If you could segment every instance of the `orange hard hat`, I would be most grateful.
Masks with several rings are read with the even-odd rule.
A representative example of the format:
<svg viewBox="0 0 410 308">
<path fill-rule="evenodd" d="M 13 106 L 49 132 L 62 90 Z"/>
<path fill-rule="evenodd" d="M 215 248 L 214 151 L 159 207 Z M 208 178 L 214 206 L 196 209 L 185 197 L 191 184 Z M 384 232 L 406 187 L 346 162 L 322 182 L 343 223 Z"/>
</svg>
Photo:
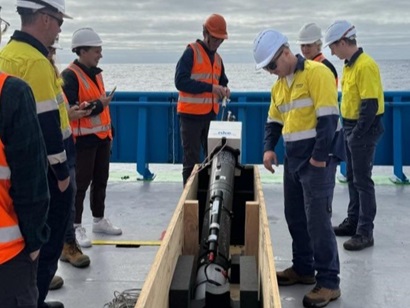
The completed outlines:
<svg viewBox="0 0 410 308">
<path fill-rule="evenodd" d="M 227 28 L 226 22 L 223 16 L 222 16 L 218 14 L 211 14 L 206 20 L 203 26 L 204 26 L 211 36 L 221 39 L 228 39 Z"/>
</svg>

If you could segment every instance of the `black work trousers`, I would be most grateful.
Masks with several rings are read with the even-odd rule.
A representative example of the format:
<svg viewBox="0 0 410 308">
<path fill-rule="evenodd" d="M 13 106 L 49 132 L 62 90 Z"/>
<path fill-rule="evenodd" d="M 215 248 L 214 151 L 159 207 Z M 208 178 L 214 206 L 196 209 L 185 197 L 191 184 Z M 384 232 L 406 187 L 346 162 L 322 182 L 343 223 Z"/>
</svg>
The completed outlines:
<svg viewBox="0 0 410 308">
<path fill-rule="evenodd" d="M 106 190 L 109 174 L 110 153 L 111 147 L 111 140 L 107 138 L 92 146 L 86 146 L 76 147 L 77 151 L 76 166 L 76 177 L 77 191 L 75 199 L 75 224 L 81 224 L 82 220 L 82 215 L 84 207 L 84 201 L 87 190 L 91 183 L 90 196 L 90 204 L 92 216 L 100 218 L 104 217 L 105 205 Z"/>
<path fill-rule="evenodd" d="M 180 133 L 183 150 L 183 170 L 182 172 L 183 180 L 184 187 L 186 183 L 191 174 L 195 164 L 200 163 L 201 155 L 201 147 L 205 156 L 207 155 L 207 140 L 208 134 L 211 118 L 207 115 L 203 117 L 198 116 L 194 118 L 182 116 L 180 116 Z"/>
<path fill-rule="evenodd" d="M 374 123 L 364 135 L 358 138 L 353 135 L 353 130 L 356 124 L 353 122 L 344 121 L 344 129 L 346 142 L 347 158 L 346 167 L 349 192 L 348 217 L 350 222 L 357 223 L 356 234 L 362 235 L 368 237 L 373 237 L 374 221 L 377 209 L 374 183 L 372 179 L 372 172 L 376 147 L 384 131 L 384 127 L 380 117 Z"/>
<path fill-rule="evenodd" d="M 37 274 L 38 258 L 33 261 L 27 252 L 23 250 L 16 256 L 10 260 L 0 265 L 0 307 L 15 308 L 37 308 L 38 293 L 37 284 Z"/>
<path fill-rule="evenodd" d="M 58 186 L 58 182 L 50 166 L 48 169 L 48 182 L 50 194 L 50 200 L 49 209 L 46 222 L 50 229 L 50 237 L 47 243 L 46 243 L 41 247 L 38 266 L 37 281 L 37 285 L 39 293 L 38 303 L 38 307 L 48 307 L 43 303 L 48 293 L 50 283 L 57 270 L 59 260 L 63 247 L 64 239 L 67 226 L 72 205 L 72 196 L 73 192 L 71 184 L 68 187 L 64 192 L 61 192 Z"/>
</svg>

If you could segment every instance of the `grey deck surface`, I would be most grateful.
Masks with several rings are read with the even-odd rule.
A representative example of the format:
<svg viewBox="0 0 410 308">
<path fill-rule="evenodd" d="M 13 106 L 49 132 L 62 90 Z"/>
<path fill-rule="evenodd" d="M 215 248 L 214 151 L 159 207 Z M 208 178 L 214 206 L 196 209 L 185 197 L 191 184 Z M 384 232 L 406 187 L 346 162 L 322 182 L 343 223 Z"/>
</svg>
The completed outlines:
<svg viewBox="0 0 410 308">
<path fill-rule="evenodd" d="M 410 307 L 409 289 L 407 280 L 410 270 L 410 239 L 408 231 L 410 227 L 410 185 L 402 186 L 391 184 L 388 180 L 392 167 L 375 169 L 374 176 L 377 180 L 376 190 L 378 207 L 374 230 L 375 246 L 360 252 L 351 252 L 344 250 L 342 244 L 347 238 L 337 238 L 341 267 L 341 298 L 326 307 L 336 308 Z M 180 165 L 152 168 L 152 172 L 157 173 L 157 178 L 152 182 L 136 181 L 135 165 L 128 165 L 113 164 L 107 192 L 106 215 L 112 222 L 123 229 L 123 235 L 118 237 L 97 235 L 91 233 L 91 217 L 88 202 L 85 206 L 83 222 L 91 239 L 103 239 L 145 241 L 158 241 L 166 228 L 177 204 L 182 190 L 180 179 Z M 134 288 L 141 288 L 158 248 L 154 246 L 143 246 L 139 248 L 118 248 L 112 245 L 96 245 L 82 251 L 91 257 L 91 266 L 85 269 L 77 269 L 67 263 L 59 262 L 58 274 L 64 278 L 65 284 L 60 290 L 50 291 L 47 300 L 58 300 L 63 302 L 66 308 L 82 307 L 86 308 L 101 307 L 114 299 L 114 292 Z M 283 212 L 283 198 L 280 167 L 276 175 L 272 176 L 260 168 L 274 252 L 276 269 L 281 270 L 291 265 L 291 241 Z M 280 288 L 282 307 L 287 308 L 302 307 L 301 301 L 304 296 L 313 286 L 291 286 Z M 348 199 L 348 193 L 346 184 L 337 183 L 336 187 L 333 206 L 333 223 L 338 224 L 345 218 Z M 124 175 L 128 175 L 130 179 L 120 180 Z M 409 175 L 409 167 L 404 172 Z"/>
</svg>

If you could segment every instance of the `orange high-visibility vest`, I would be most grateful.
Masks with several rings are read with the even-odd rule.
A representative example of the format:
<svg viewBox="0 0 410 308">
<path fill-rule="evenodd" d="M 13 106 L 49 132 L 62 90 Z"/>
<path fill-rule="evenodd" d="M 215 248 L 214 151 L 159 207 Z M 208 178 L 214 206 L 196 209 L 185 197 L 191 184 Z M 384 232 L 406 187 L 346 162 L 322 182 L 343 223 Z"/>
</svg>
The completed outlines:
<svg viewBox="0 0 410 308">
<path fill-rule="evenodd" d="M 10 260 L 20 253 L 25 248 L 25 243 L 20 230 L 17 216 L 14 210 L 13 202 L 9 194 L 9 190 L 11 186 L 11 172 L 7 162 L 4 147 L 4 145 L 0 139 L 0 265 Z M 2 91 L 4 83 L 8 75 L 0 72 L 0 96 Z"/>
<path fill-rule="evenodd" d="M 316 57 L 312 59 L 313 61 L 322 62 L 326 59 L 322 53 L 321 53 L 316 56 Z"/>
<path fill-rule="evenodd" d="M 325 61 L 326 59 L 322 53 L 319 53 L 319 54 L 311 60 L 323 63 L 324 59 Z M 338 78 L 334 78 L 336 79 L 336 87 L 338 84 Z"/>
<path fill-rule="evenodd" d="M 211 63 L 208 55 L 200 43 L 197 42 L 189 44 L 193 50 L 194 54 L 193 61 L 193 65 L 191 73 L 191 79 L 206 82 L 212 84 L 219 85 L 219 81 L 222 73 L 222 60 L 218 53 L 215 53 L 213 65 Z M 194 94 L 180 91 L 178 100 L 177 109 L 178 113 L 184 113 L 198 115 L 207 114 L 213 110 L 217 115 L 219 111 L 218 97 L 214 95 L 210 92 L 206 92 L 198 94 Z"/>
<path fill-rule="evenodd" d="M 74 137 L 75 137 L 93 134 L 97 135 L 101 139 L 108 137 L 112 140 L 111 121 L 109 107 L 105 106 L 102 113 L 94 116 L 86 117 L 76 120 L 70 121 Z M 103 94 L 105 97 L 105 89 L 101 73 L 96 75 L 97 85 L 95 83 L 82 69 L 73 63 L 68 66 L 68 69 L 72 70 L 76 75 L 79 85 L 78 99 L 79 103 L 98 100 Z"/>
</svg>

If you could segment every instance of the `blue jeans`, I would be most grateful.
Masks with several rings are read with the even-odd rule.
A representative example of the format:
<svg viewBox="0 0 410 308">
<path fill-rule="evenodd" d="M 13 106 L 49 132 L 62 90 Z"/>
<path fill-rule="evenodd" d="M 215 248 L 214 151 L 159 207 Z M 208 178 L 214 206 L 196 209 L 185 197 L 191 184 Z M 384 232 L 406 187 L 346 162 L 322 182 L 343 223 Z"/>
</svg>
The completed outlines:
<svg viewBox="0 0 410 308">
<path fill-rule="evenodd" d="M 373 235 L 374 224 L 373 224 L 376 213 L 376 202 L 374 184 L 372 177 L 371 179 L 376 146 L 379 140 L 384 131 L 382 120 L 379 118 L 361 138 L 355 137 L 352 132 L 355 126 L 354 122 L 344 121 L 344 128 L 346 144 L 346 153 L 347 157 L 346 168 L 346 173 L 349 191 L 348 217 L 350 222 L 357 223 L 357 229 L 356 234 L 372 237 Z"/>
<path fill-rule="evenodd" d="M 316 279 L 318 285 L 330 289 L 338 289 L 340 281 L 338 276 L 340 271 L 339 258 L 336 240 L 331 223 L 332 203 L 335 184 L 335 178 L 337 163 L 336 158 L 330 158 L 325 168 L 321 168 L 315 167 L 308 163 L 299 170 L 293 173 L 289 172 L 287 167 L 289 159 L 285 157 L 284 173 L 285 216 L 292 239 L 293 263 L 293 269 L 300 275 L 306 275 L 313 276 L 317 270 Z"/>
</svg>

